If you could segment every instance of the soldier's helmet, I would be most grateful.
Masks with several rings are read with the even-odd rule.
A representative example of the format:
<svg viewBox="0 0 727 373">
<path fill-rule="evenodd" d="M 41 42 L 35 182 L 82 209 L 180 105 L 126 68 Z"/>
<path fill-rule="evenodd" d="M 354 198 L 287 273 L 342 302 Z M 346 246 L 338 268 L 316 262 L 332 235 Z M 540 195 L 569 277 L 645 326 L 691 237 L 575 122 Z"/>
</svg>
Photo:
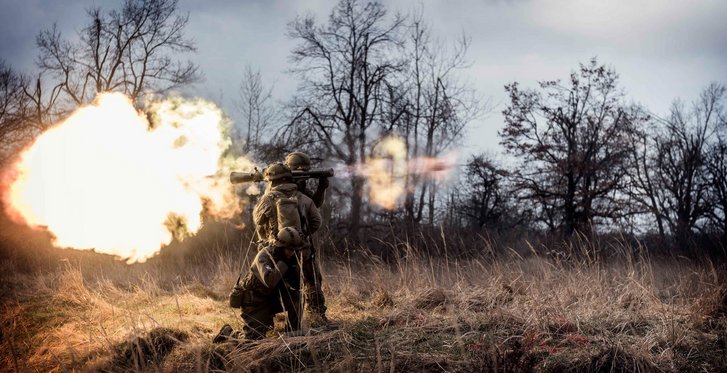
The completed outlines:
<svg viewBox="0 0 727 373">
<path fill-rule="evenodd" d="M 273 181 L 282 179 L 288 177 L 292 177 L 292 174 L 290 168 L 284 164 L 280 163 L 274 163 L 266 168 L 264 172 L 264 177 L 266 181 Z"/>
<path fill-rule="evenodd" d="M 292 170 L 301 170 L 306 171 L 310 170 L 311 166 L 311 161 L 310 157 L 306 154 L 301 152 L 293 152 L 288 154 L 285 160 L 285 164 Z"/>
<path fill-rule="evenodd" d="M 292 248 L 296 248 L 300 247 L 304 245 L 304 241 L 302 235 L 295 228 L 291 227 L 285 227 L 279 231 L 276 238 L 275 243 L 278 246 L 282 246 Z"/>
</svg>

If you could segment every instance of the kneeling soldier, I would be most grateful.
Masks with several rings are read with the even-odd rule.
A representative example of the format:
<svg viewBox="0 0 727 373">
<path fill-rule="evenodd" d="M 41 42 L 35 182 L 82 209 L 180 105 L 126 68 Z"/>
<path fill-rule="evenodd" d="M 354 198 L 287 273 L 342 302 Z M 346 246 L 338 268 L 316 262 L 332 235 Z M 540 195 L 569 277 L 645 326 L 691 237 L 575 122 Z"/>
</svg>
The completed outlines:
<svg viewBox="0 0 727 373">
<path fill-rule="evenodd" d="M 267 331 L 273 327 L 275 314 L 287 311 L 286 332 L 298 331 L 300 327 L 300 268 L 296 252 L 304 247 L 304 241 L 301 235 L 295 228 L 286 227 L 278 232 L 277 237 L 274 243 L 260 250 L 256 256 L 246 277 L 242 284 L 243 290 L 242 311 L 241 315 L 245 324 L 243 330 L 246 339 L 261 339 L 265 337 Z"/>
</svg>

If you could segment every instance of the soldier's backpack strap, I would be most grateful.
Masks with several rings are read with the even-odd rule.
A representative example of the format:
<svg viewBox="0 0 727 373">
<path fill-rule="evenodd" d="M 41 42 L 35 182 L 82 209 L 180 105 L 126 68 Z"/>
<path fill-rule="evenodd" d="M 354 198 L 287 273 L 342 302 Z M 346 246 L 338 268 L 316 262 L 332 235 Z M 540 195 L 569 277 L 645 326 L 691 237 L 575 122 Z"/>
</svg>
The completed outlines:
<svg viewBox="0 0 727 373">
<path fill-rule="evenodd" d="M 297 211 L 300 218 L 302 232 L 301 232 L 306 238 L 310 238 L 311 234 L 308 226 L 308 222 L 305 215 L 301 212 L 300 205 L 297 206 Z"/>
<path fill-rule="evenodd" d="M 276 204 L 277 199 L 280 198 L 280 192 L 274 190 L 270 190 L 266 195 L 268 199 L 270 208 L 268 220 L 269 231 L 270 237 L 276 237 L 278 232 L 278 220 Z"/>
</svg>

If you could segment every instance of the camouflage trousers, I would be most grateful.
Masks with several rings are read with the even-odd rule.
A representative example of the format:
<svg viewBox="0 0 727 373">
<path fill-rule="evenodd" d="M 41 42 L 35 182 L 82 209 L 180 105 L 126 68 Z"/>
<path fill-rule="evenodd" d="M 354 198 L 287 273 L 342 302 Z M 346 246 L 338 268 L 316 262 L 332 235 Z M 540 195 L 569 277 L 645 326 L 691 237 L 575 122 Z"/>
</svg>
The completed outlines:
<svg viewBox="0 0 727 373">
<path fill-rule="evenodd" d="M 273 328 L 274 324 L 275 314 L 283 312 L 287 312 L 286 332 L 300 330 L 300 291 L 288 288 L 285 284 L 281 284 L 271 295 L 264 298 L 260 297 L 255 297 L 251 294 L 247 294 L 243 296 L 243 303 L 241 309 L 241 316 L 244 322 L 243 332 L 246 339 L 257 340 L 265 338 L 267 332 Z"/>
<path fill-rule="evenodd" d="M 325 316 L 327 308 L 325 304 L 325 297 L 322 290 L 322 276 L 315 252 L 310 252 L 310 250 L 304 250 L 302 266 L 302 274 L 303 278 L 306 309 L 309 314 L 316 316 Z"/>
</svg>

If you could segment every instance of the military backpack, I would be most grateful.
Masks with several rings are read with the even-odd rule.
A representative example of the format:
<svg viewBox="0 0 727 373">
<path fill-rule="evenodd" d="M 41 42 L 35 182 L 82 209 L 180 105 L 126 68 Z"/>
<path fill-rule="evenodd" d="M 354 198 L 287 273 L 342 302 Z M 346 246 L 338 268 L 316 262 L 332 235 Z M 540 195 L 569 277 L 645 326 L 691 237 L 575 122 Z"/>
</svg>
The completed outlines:
<svg viewBox="0 0 727 373">
<path fill-rule="evenodd" d="M 299 208 L 298 199 L 296 196 L 287 197 L 284 193 L 273 190 L 266 195 L 272 203 L 271 209 L 272 215 L 269 222 L 270 226 L 269 239 L 274 239 L 280 231 L 287 227 L 295 228 L 299 232 L 304 233 L 302 226 L 303 217 Z"/>
</svg>

